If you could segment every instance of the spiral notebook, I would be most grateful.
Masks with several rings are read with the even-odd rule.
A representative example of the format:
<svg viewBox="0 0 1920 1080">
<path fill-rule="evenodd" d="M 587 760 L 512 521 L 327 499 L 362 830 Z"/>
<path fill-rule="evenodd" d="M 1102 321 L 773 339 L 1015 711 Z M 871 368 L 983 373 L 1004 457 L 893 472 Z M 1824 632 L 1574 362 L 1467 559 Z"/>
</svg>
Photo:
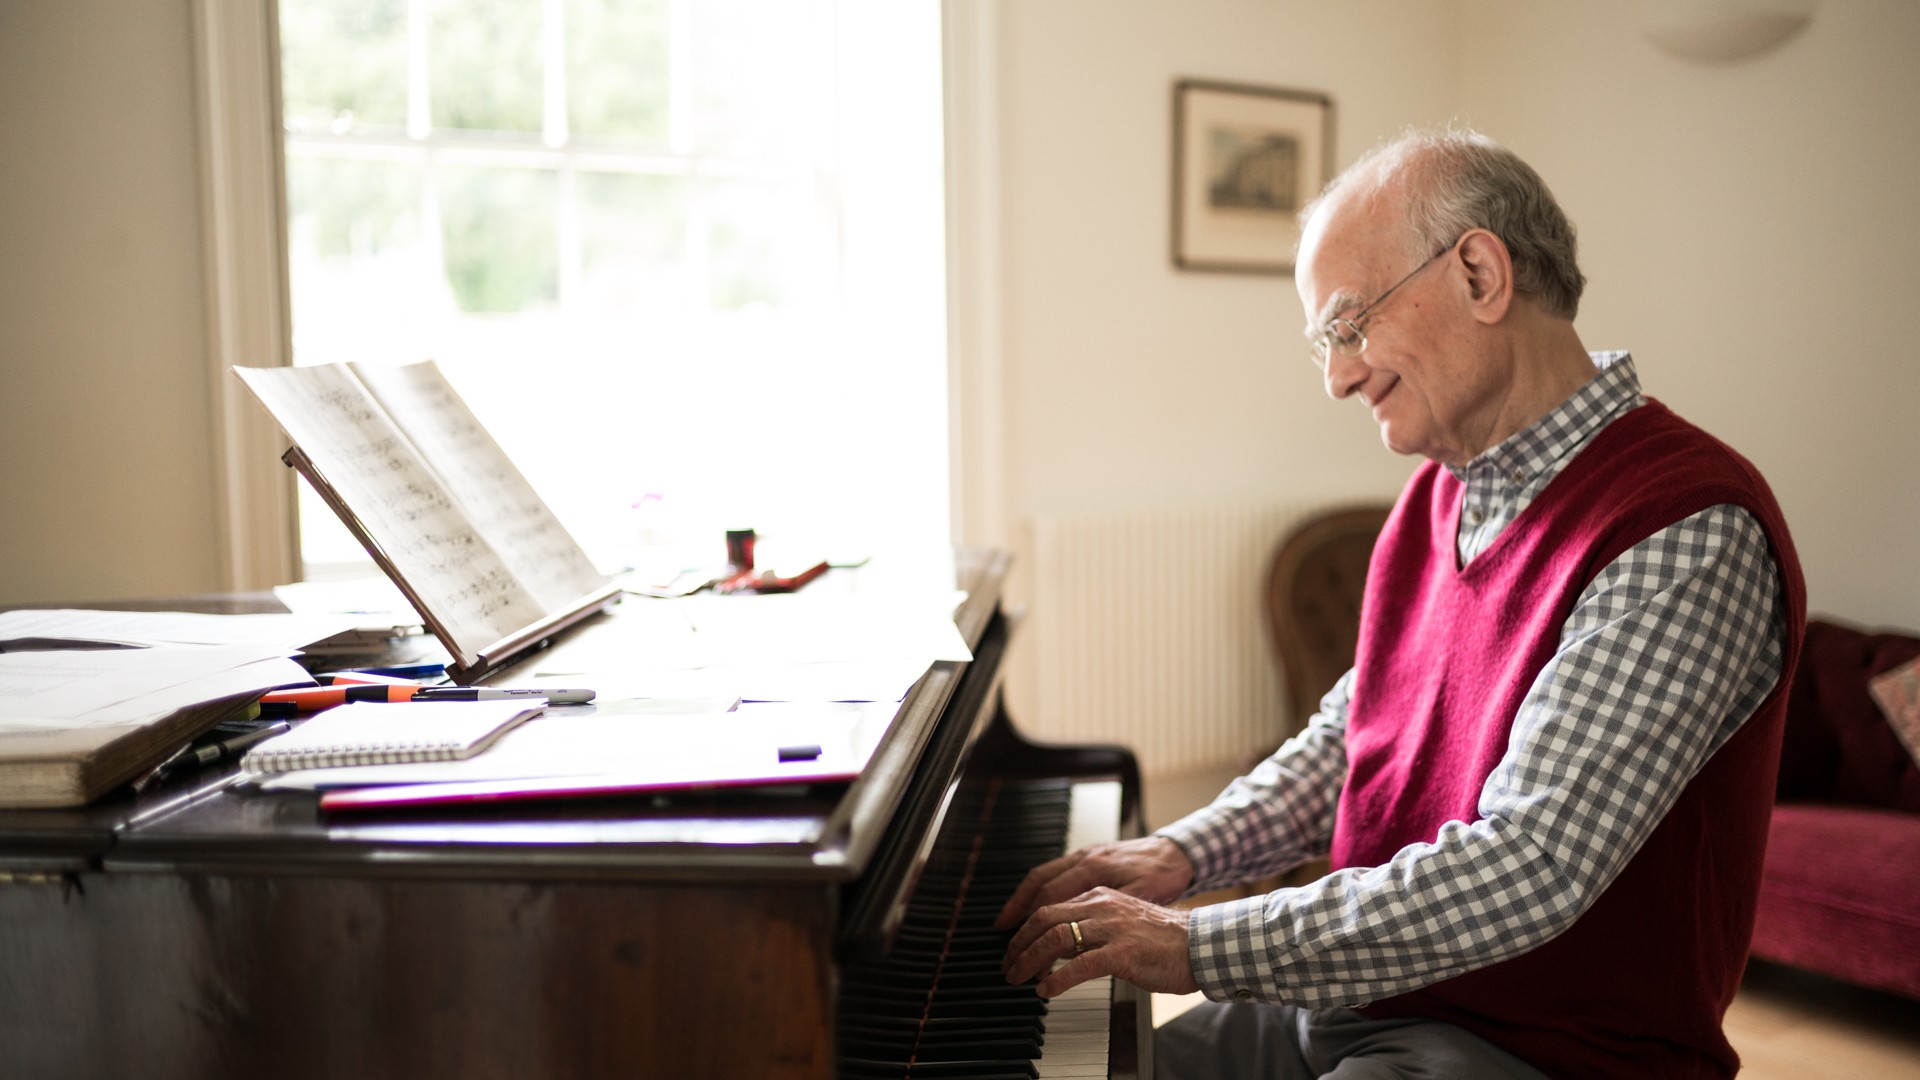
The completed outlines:
<svg viewBox="0 0 1920 1080">
<path fill-rule="evenodd" d="M 242 769 L 254 772 L 276 772 L 299 769 L 461 759 L 475 755 L 520 722 L 541 712 L 546 702 L 499 701 L 355 702 L 321 712 L 294 730 L 261 743 L 241 758 Z"/>
</svg>

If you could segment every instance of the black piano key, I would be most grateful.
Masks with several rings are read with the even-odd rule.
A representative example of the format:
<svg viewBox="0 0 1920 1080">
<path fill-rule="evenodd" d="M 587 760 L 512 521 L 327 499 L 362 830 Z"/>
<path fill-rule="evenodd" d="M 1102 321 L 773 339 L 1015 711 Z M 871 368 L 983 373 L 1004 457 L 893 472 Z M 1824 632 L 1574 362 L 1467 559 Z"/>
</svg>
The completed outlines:
<svg viewBox="0 0 1920 1080">
<path fill-rule="evenodd" d="M 954 1017 L 1006 1017 L 1044 1014 L 1047 1010 L 1045 1001 L 1034 994 L 1030 1000 L 983 999 L 979 998 L 949 999 L 929 1003 L 922 999 L 903 1000 L 898 994 L 877 994 L 849 991 L 844 1002 L 856 1005 L 862 1011 L 876 1015 Z"/>
<path fill-rule="evenodd" d="M 859 1059 L 842 1059 L 838 1073 L 850 1080 L 1036 1080 L 1042 1072 L 1029 1061 L 1012 1065 L 998 1061 L 949 1061 L 905 1068 L 896 1061 L 863 1061 Z"/>
<path fill-rule="evenodd" d="M 848 1037 L 887 1042 L 918 1033 L 924 1036 L 950 1038 L 973 1035 L 992 1038 L 1032 1038 L 1044 1043 L 1044 1031 L 1036 1019 L 1025 1024 L 1009 1023 L 1005 1017 L 952 1017 L 923 1020 L 919 1018 L 895 1018 L 866 1016 L 843 1020 L 841 1029 Z"/>
</svg>

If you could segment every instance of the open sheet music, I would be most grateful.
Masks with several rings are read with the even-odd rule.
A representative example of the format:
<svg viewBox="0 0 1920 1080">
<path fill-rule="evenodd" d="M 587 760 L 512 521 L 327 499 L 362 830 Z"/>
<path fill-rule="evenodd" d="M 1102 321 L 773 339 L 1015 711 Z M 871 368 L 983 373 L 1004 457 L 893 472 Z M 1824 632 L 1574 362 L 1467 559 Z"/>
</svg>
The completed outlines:
<svg viewBox="0 0 1920 1080">
<path fill-rule="evenodd" d="M 612 591 L 606 580 L 431 362 L 396 368 L 337 365 L 234 370 L 297 445 L 291 458 L 409 599 L 464 672 L 475 674 L 505 658 L 489 651 L 531 628 L 604 600 Z"/>
</svg>

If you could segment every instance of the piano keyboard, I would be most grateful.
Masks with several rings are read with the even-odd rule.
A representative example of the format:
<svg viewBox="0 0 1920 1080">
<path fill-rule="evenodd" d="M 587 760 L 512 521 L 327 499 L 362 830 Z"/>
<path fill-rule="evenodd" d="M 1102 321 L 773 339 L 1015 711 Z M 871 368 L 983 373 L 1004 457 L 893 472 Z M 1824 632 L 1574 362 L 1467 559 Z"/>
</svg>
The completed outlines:
<svg viewBox="0 0 1920 1080">
<path fill-rule="evenodd" d="M 1112 979 L 1093 979 L 1047 1002 L 1028 985 L 1007 986 L 998 966 L 1010 934 L 992 929 L 993 919 L 1031 867 L 1082 845 L 1116 839 L 1120 824 L 1121 789 L 1118 781 L 992 780 L 957 791 L 890 954 L 881 960 L 848 966 L 841 973 L 838 1075 L 846 1080 L 1032 1080 L 1107 1076 Z"/>
</svg>

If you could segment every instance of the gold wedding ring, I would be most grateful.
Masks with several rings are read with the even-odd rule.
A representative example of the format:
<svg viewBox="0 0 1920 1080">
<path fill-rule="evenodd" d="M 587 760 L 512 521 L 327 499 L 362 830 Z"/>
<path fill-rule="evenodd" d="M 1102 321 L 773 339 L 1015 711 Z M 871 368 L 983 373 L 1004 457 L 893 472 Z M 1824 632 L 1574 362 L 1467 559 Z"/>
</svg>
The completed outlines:
<svg viewBox="0 0 1920 1080">
<path fill-rule="evenodd" d="M 1069 921 L 1068 925 L 1073 937 L 1076 955 L 1085 951 L 1085 942 L 1078 921 Z"/>
</svg>

